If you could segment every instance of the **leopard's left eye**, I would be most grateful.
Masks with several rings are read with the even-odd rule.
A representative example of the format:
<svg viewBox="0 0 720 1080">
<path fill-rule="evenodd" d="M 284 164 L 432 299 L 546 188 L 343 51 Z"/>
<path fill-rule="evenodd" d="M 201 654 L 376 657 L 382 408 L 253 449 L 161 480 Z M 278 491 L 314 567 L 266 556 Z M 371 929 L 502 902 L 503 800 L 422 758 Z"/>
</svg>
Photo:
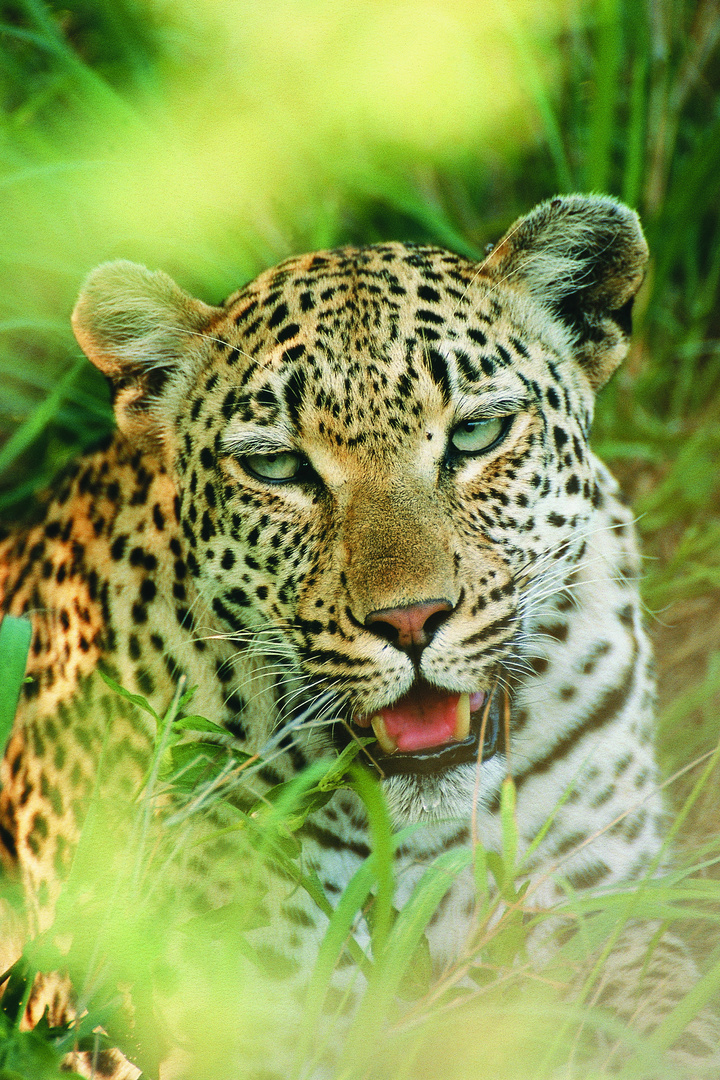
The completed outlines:
<svg viewBox="0 0 720 1080">
<path fill-rule="evenodd" d="M 244 456 L 241 460 L 247 471 L 257 478 L 273 483 L 280 483 L 290 481 L 298 477 L 305 461 L 299 454 L 289 451 L 270 454 L 252 454 Z"/>
<path fill-rule="evenodd" d="M 450 440 L 452 448 L 460 453 L 470 455 L 483 452 L 491 448 L 508 430 L 512 417 L 505 416 L 479 420 L 468 420 L 460 424 L 453 430 Z"/>
</svg>

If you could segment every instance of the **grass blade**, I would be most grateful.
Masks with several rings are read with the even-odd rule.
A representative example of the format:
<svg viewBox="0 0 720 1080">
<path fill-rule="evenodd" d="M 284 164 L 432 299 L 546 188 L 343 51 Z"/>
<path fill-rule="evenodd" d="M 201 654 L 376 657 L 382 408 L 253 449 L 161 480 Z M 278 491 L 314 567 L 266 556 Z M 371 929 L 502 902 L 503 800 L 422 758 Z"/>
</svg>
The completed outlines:
<svg viewBox="0 0 720 1080">
<path fill-rule="evenodd" d="M 0 451 L 0 474 L 9 467 L 35 440 L 54 418 L 70 386 L 87 362 L 84 357 L 77 361 L 67 373 L 63 376 L 49 396 L 37 406 L 35 410 L 15 432 Z"/>
<path fill-rule="evenodd" d="M 590 120 L 585 173 L 585 187 L 587 191 L 605 192 L 609 188 L 619 82 L 619 75 L 623 50 L 620 26 L 619 0 L 598 0 L 598 46 L 597 50 L 595 92 Z"/>
<path fill-rule="evenodd" d="M 0 697 L 0 753 L 4 750 L 12 728 L 25 672 L 32 633 L 32 626 L 28 619 L 6 616 L 0 623 L 0 669 L 3 673 L 2 678 L 2 693 Z"/>
</svg>

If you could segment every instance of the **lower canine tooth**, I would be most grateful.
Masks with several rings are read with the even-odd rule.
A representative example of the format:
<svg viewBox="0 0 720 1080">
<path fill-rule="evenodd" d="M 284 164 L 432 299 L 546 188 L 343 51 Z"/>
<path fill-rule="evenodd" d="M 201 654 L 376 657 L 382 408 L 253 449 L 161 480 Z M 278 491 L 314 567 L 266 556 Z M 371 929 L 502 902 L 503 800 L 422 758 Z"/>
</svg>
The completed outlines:
<svg viewBox="0 0 720 1080">
<path fill-rule="evenodd" d="M 456 724 L 453 737 L 456 741 L 462 741 L 468 737 L 470 729 L 470 709 L 469 694 L 466 693 L 461 695 L 458 702 L 456 718 Z"/>
<path fill-rule="evenodd" d="M 397 749 L 397 744 L 388 733 L 386 727 L 382 714 L 377 714 L 371 717 L 371 723 L 377 740 L 383 751 L 388 754 L 394 753 Z"/>
</svg>

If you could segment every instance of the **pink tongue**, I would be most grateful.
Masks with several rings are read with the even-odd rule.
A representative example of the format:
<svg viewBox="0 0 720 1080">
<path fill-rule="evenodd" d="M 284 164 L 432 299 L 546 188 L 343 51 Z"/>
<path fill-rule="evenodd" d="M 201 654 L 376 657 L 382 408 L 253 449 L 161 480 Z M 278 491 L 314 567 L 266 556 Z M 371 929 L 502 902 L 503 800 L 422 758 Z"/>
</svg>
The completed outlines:
<svg viewBox="0 0 720 1080">
<path fill-rule="evenodd" d="M 446 743 L 452 739 L 456 725 L 459 694 L 451 694 L 424 686 L 411 691 L 392 706 L 379 710 L 383 717 L 388 735 L 395 740 L 400 751 L 409 752 Z"/>
</svg>

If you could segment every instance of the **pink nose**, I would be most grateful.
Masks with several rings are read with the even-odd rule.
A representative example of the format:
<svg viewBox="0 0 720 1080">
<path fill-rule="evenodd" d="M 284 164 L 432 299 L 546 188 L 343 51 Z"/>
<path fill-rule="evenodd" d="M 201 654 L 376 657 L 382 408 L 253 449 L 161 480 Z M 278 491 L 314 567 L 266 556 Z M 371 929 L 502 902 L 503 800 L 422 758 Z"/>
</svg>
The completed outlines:
<svg viewBox="0 0 720 1080">
<path fill-rule="evenodd" d="M 452 610 L 452 605 L 444 599 L 433 599 L 408 606 L 384 609 L 370 613 L 365 620 L 365 626 L 379 636 L 385 638 L 401 651 L 410 652 L 424 648 L 430 641 L 436 630 Z"/>
</svg>

